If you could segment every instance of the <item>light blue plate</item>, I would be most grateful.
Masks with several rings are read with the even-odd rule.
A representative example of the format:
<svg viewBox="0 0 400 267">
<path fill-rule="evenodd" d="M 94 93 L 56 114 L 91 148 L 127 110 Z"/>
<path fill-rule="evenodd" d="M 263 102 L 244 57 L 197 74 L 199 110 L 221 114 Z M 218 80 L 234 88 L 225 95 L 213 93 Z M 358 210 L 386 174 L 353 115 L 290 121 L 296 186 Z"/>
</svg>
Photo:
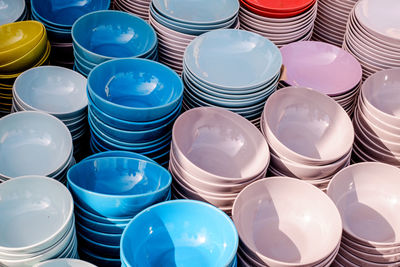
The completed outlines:
<svg viewBox="0 0 400 267">
<path fill-rule="evenodd" d="M 282 57 L 278 47 L 266 38 L 260 35 L 243 30 L 229 29 L 222 29 L 208 32 L 195 38 L 187 47 L 184 56 L 185 63 L 188 69 L 197 77 L 209 85 L 221 88 L 236 89 L 254 88 L 267 83 L 279 72 L 282 64 Z"/>
<path fill-rule="evenodd" d="M 24 13 L 26 8 L 25 1 L 23 0 L 2 0 L 0 3 L 0 25 L 11 23 L 16 21 L 21 17 L 22 17 Z"/>
</svg>

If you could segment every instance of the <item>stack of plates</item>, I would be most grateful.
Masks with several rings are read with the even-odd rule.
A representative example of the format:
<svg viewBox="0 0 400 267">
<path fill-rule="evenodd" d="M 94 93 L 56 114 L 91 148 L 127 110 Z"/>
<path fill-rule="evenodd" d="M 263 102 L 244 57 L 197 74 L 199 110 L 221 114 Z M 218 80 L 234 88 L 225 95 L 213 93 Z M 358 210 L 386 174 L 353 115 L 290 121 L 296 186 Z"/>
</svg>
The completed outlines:
<svg viewBox="0 0 400 267">
<path fill-rule="evenodd" d="M 294 177 L 305 181 L 316 186 L 322 190 L 326 189 L 331 178 L 337 171 L 349 165 L 354 137 L 354 131 L 351 120 L 342 107 L 329 97 L 311 89 L 299 87 L 288 87 L 277 91 L 267 100 L 261 122 L 261 129 L 268 142 L 271 152 L 271 162 L 269 170 L 272 175 Z"/>
<path fill-rule="evenodd" d="M 119 151 L 96 154 L 83 160 L 68 171 L 68 186 L 74 198 L 77 233 L 79 245 L 79 253 L 81 258 L 99 266 L 121 266 L 120 255 L 120 244 L 122 233 L 130 221 L 140 212 L 150 206 L 170 199 L 171 195 L 170 187 L 172 178 L 168 171 L 150 159 L 139 154 Z M 132 184 L 127 187 L 127 177 L 141 177 L 128 183 Z"/>
<path fill-rule="evenodd" d="M 339 250 L 342 231 L 342 224 L 339 212 L 332 201 L 326 194 L 304 182 L 287 177 L 271 177 L 254 182 L 246 187 L 238 196 L 234 202 L 232 218 L 237 229 L 240 239 L 238 257 L 239 266 L 250 267 L 278 266 L 282 267 L 301 266 L 329 267 L 334 260 Z M 314 230 L 310 231 L 311 224 Z"/>
<path fill-rule="evenodd" d="M 151 2 L 151 0 L 115 0 L 113 5 L 113 9 L 122 11 L 130 13 L 142 18 L 142 19 L 147 20 L 149 19 L 149 6 Z"/>
<path fill-rule="evenodd" d="M 347 113 L 351 116 L 354 110 L 357 100 L 362 78 L 362 69 L 360 64 L 351 54 L 344 50 L 333 45 L 321 42 L 309 41 L 291 43 L 285 46 L 280 49 L 282 54 L 285 70 L 280 87 L 287 86 L 292 86 L 307 87 L 325 94 L 331 97 L 343 107 Z"/>
<path fill-rule="evenodd" d="M 31 12 L 32 18 L 43 23 L 46 28 L 52 48 L 51 59 L 51 64 L 67 67 L 72 69 L 74 59 L 71 35 L 72 24 L 80 17 L 85 14 L 97 10 L 108 9 L 110 5 L 110 0 L 96 0 L 88 1 L 72 0 L 67 2 L 63 2 L 48 0 L 31 0 Z"/>
<path fill-rule="evenodd" d="M 44 261 L 34 265 L 33 267 L 54 267 L 59 266 L 59 267 L 63 266 L 74 267 L 96 267 L 96 266 L 92 264 L 78 259 L 64 258 L 58 258 L 60 259 L 55 259 Z"/>
<path fill-rule="evenodd" d="M 180 74 L 182 73 L 182 64 L 184 51 L 188 44 L 197 36 L 212 30 L 224 28 L 238 28 L 238 19 L 237 19 L 239 4 L 236 0 L 197 0 L 193 1 L 179 0 L 167 1 L 157 0 L 153 0 L 150 6 L 149 21 L 156 31 L 159 41 L 159 61 L 167 65 Z"/>
<path fill-rule="evenodd" d="M 400 167 L 400 126 L 399 103 L 400 73 L 400 69 L 394 69 L 381 71 L 374 74 L 367 79 L 362 86 L 354 119 L 353 121 L 355 130 L 355 141 L 353 149 L 353 159 L 355 162 L 372 161 L 377 161 L 394 165 Z"/>
<path fill-rule="evenodd" d="M 335 264 L 331 266 L 345 267 L 360 266 L 373 266 L 377 267 L 394 266 L 400 266 L 400 248 L 399 225 L 400 218 L 399 213 L 391 211 L 399 209 L 399 202 L 397 201 L 400 197 L 399 183 L 400 179 L 400 170 L 396 167 L 381 163 L 366 162 L 352 165 L 336 174 L 329 185 L 327 194 L 333 201 L 336 205 L 340 213 L 343 224 L 343 233 L 339 253 L 335 259 Z"/>
<path fill-rule="evenodd" d="M 72 137 L 67 127 L 60 120 L 53 116 L 42 112 L 34 111 L 24 111 L 8 115 L 0 119 L 0 140 L 2 140 L 0 148 L 0 182 L 9 180 L 15 177 L 26 175 L 41 175 L 51 177 L 61 182 L 66 183 L 66 172 L 74 163 Z"/>
<path fill-rule="evenodd" d="M 219 208 L 230 215 L 232 210 L 232 204 L 238 194 L 245 186 L 258 179 L 265 177 L 270 158 L 268 146 L 258 129 L 248 121 L 242 117 L 225 109 L 212 107 L 202 107 L 187 111 L 179 117 L 173 127 L 169 169 L 174 178 L 172 187 L 175 198 L 193 199 L 207 202 Z"/>
<path fill-rule="evenodd" d="M 400 37 L 399 33 L 400 25 L 400 17 L 398 12 L 400 9 L 400 2 L 395 0 L 388 0 L 384 1 L 376 0 L 360 0 L 355 6 L 350 16 L 347 27 L 343 48 L 353 54 L 360 62 L 363 68 L 363 78 L 364 80 L 373 73 L 385 69 L 396 68 L 400 67 Z"/>
<path fill-rule="evenodd" d="M 79 18 L 74 24 L 72 28 L 72 33 L 75 61 L 74 68 L 85 76 L 89 75 L 90 71 L 98 65 L 106 61 L 118 58 L 143 58 L 153 60 L 157 60 L 158 56 L 157 49 L 157 37 L 153 28 L 144 20 L 134 15 L 119 11 L 99 11 L 90 13 Z"/>
<path fill-rule="evenodd" d="M 29 15 L 27 6 L 26 5 L 25 0 L 2 0 L 0 7 L 0 25 L 6 24 L 18 21 L 22 21 L 27 19 Z"/>
<path fill-rule="evenodd" d="M 241 0 L 241 6 L 239 15 L 241 28 L 253 32 L 257 33 L 267 38 L 279 46 L 285 45 L 296 41 L 309 40 L 312 35 L 314 25 L 314 21 L 317 15 L 317 1 L 315 0 L 276 1 L 266 0 Z"/>
<path fill-rule="evenodd" d="M 173 70 L 157 62 L 143 59 L 119 59 L 106 62 L 94 68 L 88 78 L 89 114 L 89 122 L 91 133 L 91 145 L 94 152 L 110 150 L 124 150 L 141 153 L 155 160 L 164 166 L 168 163 L 171 138 L 171 128 L 176 118 L 180 113 L 182 104 L 183 86 L 181 79 Z"/>
<path fill-rule="evenodd" d="M 16 22 L 0 26 L 0 38 L 1 42 L 0 49 L 0 117 L 10 113 L 12 104 L 12 87 L 16 77 L 20 76 L 20 73 L 32 67 L 39 66 L 46 64 L 50 54 L 50 43 L 48 42 L 45 27 L 41 23 L 34 21 L 24 21 L 20 22 Z"/>
<path fill-rule="evenodd" d="M 239 114 L 258 125 L 265 101 L 276 89 L 280 75 L 282 58 L 278 48 L 267 39 L 257 34 L 241 30 L 231 29 L 222 29 L 206 33 L 193 40 L 187 48 L 184 55 L 184 70 L 182 76 L 185 84 L 184 103 L 185 109 L 203 106 L 218 106 L 226 108 Z"/>
<path fill-rule="evenodd" d="M 62 184 L 52 179 L 42 176 L 30 175 L 32 176 L 25 176 L 0 184 L 0 194 L 1 198 L 0 207 L 1 214 L 0 221 L 2 228 L 2 232 L 0 240 L 0 265 L 12 267 L 30 267 L 39 262 L 55 258 L 78 258 L 77 249 L 77 243 L 75 231 L 75 222 L 73 210 L 74 209 L 72 196 L 66 187 Z"/>
<path fill-rule="evenodd" d="M 346 27 L 349 16 L 354 6 L 358 0 L 318 0 L 318 10 L 316 19 L 314 25 L 314 29 L 312 39 L 325 42 L 334 45 L 341 47 L 343 43 L 344 37 L 346 31 Z"/>
<path fill-rule="evenodd" d="M 86 78 L 74 71 L 62 67 L 54 66 L 43 66 L 30 69 L 22 73 L 16 80 L 13 87 L 13 102 L 12 111 L 36 110 L 45 112 L 59 118 L 68 128 L 72 136 L 75 157 L 81 152 L 86 143 L 87 122 L 87 107 L 88 103 L 86 91 Z"/>
</svg>

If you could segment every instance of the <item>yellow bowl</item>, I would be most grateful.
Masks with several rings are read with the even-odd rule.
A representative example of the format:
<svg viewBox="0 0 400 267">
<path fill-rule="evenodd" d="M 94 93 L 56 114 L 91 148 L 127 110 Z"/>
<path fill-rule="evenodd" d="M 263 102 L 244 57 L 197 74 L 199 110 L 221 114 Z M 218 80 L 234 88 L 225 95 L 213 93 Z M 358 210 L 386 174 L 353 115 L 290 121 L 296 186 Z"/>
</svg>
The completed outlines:
<svg viewBox="0 0 400 267">
<path fill-rule="evenodd" d="M 9 63 L 4 65 L 0 65 L 0 72 L 4 74 L 11 74 L 20 72 L 24 70 L 28 69 L 36 64 L 41 58 L 45 52 L 46 51 L 47 39 L 47 34 L 45 30 L 42 37 L 36 45 L 29 51 L 26 54 L 19 58 Z"/>
<path fill-rule="evenodd" d="M 43 24 L 37 21 L 22 21 L 3 25 L 0 26 L 0 40 L 2 40 L 0 43 L 0 65 L 4 65 L 13 61 L 14 61 L 23 56 L 29 51 L 33 49 L 38 43 L 42 39 L 45 28 Z"/>
</svg>

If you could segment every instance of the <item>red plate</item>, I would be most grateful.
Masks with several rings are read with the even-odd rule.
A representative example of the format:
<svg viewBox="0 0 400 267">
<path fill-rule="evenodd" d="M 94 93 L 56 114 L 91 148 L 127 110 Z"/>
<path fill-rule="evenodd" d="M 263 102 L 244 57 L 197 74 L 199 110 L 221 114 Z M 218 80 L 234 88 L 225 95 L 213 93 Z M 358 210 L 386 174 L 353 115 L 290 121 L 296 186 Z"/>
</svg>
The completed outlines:
<svg viewBox="0 0 400 267">
<path fill-rule="evenodd" d="M 255 7 L 250 4 L 244 0 L 240 0 L 242 7 L 243 7 L 251 12 L 265 17 L 276 18 L 287 18 L 295 16 L 300 14 L 303 13 L 310 8 L 315 4 L 316 0 L 311 0 L 311 2 L 306 6 L 302 9 L 296 11 L 288 12 L 276 12 L 266 11 Z"/>
<path fill-rule="evenodd" d="M 265 10 L 263 11 L 278 13 L 278 12 L 283 13 L 295 12 L 299 10 L 302 10 L 313 2 L 315 2 L 315 0 L 247 0 L 247 3 L 258 9 Z"/>
</svg>

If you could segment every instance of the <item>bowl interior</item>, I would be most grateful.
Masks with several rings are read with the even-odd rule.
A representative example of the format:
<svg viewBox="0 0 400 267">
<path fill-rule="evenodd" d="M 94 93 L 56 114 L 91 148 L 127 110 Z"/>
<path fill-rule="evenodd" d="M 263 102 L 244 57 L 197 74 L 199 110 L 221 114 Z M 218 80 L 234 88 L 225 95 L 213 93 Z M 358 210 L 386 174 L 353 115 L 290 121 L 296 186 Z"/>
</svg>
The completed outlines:
<svg viewBox="0 0 400 267">
<path fill-rule="evenodd" d="M 111 157 L 107 158 L 101 158 L 86 160 L 74 166 L 68 173 L 69 182 L 74 184 L 84 190 L 89 192 L 110 195 L 128 196 L 146 194 L 161 190 L 170 184 L 171 177 L 167 170 L 156 164 L 147 161 L 130 158 L 116 157 Z M 86 178 L 91 177 L 91 179 Z"/>
<path fill-rule="evenodd" d="M 143 20 L 130 14 L 116 11 L 102 11 L 93 13 L 79 19 L 73 28 L 72 33 L 75 40 L 74 41 L 86 49 L 96 54 L 108 57 L 132 57 L 139 56 L 148 52 L 156 45 L 156 35 L 153 29 Z"/>
<path fill-rule="evenodd" d="M 194 201 L 184 201 L 172 201 L 163 203 L 148 209 L 136 216 L 126 229 L 122 237 L 121 248 L 123 256 L 130 265 L 151 266 L 163 262 L 168 265 L 184 266 L 185 264 L 191 265 L 196 261 L 196 265 L 211 266 L 211 265 L 226 266 L 232 262 L 236 252 L 238 241 L 237 234 L 233 224 L 226 215 L 209 205 Z M 143 229 L 149 229 L 144 232 Z"/>
<path fill-rule="evenodd" d="M 165 105 L 182 94 L 182 83 L 179 77 L 170 69 L 152 61 L 136 59 L 132 60 L 113 62 L 107 62 L 97 67 L 91 74 L 89 80 L 89 92 L 92 91 L 100 97 L 105 100 L 118 105 L 134 108 L 151 108 Z"/>
<path fill-rule="evenodd" d="M 235 201 L 233 209 L 233 218 L 241 239 L 253 252 L 274 261 L 302 264 L 311 263 L 328 256 L 336 247 L 340 240 L 342 230 L 339 213 L 332 202 L 323 192 L 312 186 L 292 178 L 267 178 L 254 183 L 244 189 Z M 314 246 L 319 242 L 323 242 L 324 246 Z"/>
<path fill-rule="evenodd" d="M 269 151 L 264 138 L 252 124 L 241 117 L 231 112 L 218 108 L 199 108 L 185 112 L 175 123 L 173 131 L 174 144 L 185 157 L 196 166 L 212 174 L 227 177 L 247 177 L 259 174 L 264 169 L 267 164 Z"/>
<path fill-rule="evenodd" d="M 54 235 L 67 221 L 71 216 L 73 207 L 72 198 L 69 192 L 62 184 L 50 179 L 31 177 L 24 177 L 7 182 L 0 186 L 0 196 L 2 201 L 0 203 L 0 209 L 3 215 L 0 217 L 0 221 L 3 230 L 0 234 L 0 246 L 13 248 L 30 246 L 45 240 Z"/>
<path fill-rule="evenodd" d="M 346 232 L 359 239 L 367 241 L 383 243 L 400 243 L 400 230 L 397 226 L 400 222 L 400 216 L 393 211 L 399 209 L 399 204 L 400 192 L 396 186 L 399 182 L 400 172 L 397 168 L 386 164 L 369 162 L 352 165 L 343 170 L 336 175 L 331 182 L 328 189 L 328 194 L 336 204 L 342 216 L 343 227 Z"/>
<path fill-rule="evenodd" d="M 344 110 L 333 100 L 317 92 L 304 88 L 288 88 L 280 89 L 267 100 L 266 109 L 275 111 L 273 112 L 264 112 L 267 127 L 271 130 L 275 137 L 285 146 L 291 150 L 303 156 L 319 159 L 334 158 L 338 158 L 347 153 L 352 146 L 354 135 L 354 130 L 350 119 Z M 331 140 L 335 140 L 334 144 Z"/>
<path fill-rule="evenodd" d="M 72 141 L 71 134 L 63 123 L 54 117 L 40 112 L 30 112 L 26 111 L 12 114 L 2 119 L 0 123 L 0 135 L 2 142 L 0 145 L 0 168 L 2 175 L 6 175 L 12 177 L 35 174 L 48 175 L 65 165 L 68 158 L 72 150 Z"/>
<path fill-rule="evenodd" d="M 69 113 L 80 109 L 86 106 L 88 102 L 86 94 L 86 78 L 75 72 L 65 68 L 53 66 L 43 66 L 28 70 L 18 77 L 14 85 L 14 89 L 20 100 L 32 107 L 51 113 Z"/>
</svg>

